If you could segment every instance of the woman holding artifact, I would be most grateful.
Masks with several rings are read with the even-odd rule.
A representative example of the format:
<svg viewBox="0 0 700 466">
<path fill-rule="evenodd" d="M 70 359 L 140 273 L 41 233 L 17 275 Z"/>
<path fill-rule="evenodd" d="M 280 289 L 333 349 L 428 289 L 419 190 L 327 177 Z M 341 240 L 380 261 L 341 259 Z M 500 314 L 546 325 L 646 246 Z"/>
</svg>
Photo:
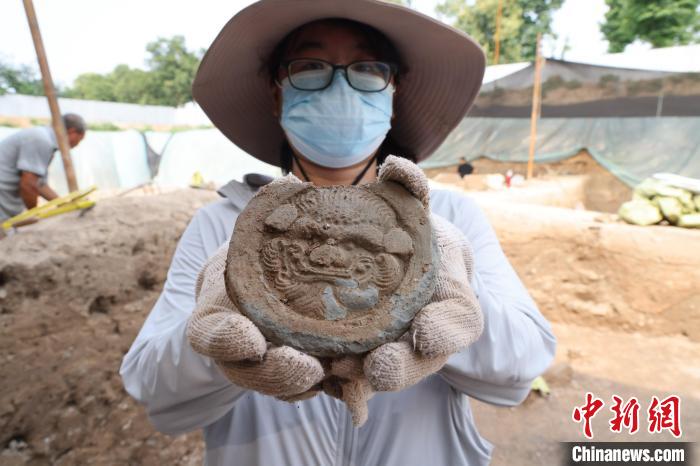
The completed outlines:
<svg viewBox="0 0 700 466">
<path fill-rule="evenodd" d="M 549 327 L 508 262 L 486 218 L 472 200 L 453 192 L 429 190 L 422 172 L 412 163 L 427 159 L 465 115 L 479 90 L 484 70 L 483 52 L 468 36 L 409 9 L 375 0 L 261 0 L 239 13 L 225 26 L 203 59 L 193 86 L 195 98 L 222 133 L 250 154 L 293 174 L 263 188 L 258 196 L 305 181 L 319 187 L 362 185 L 376 181 L 400 183 L 432 215 L 431 222 L 440 256 L 435 265 L 435 290 L 398 340 L 381 344 L 362 358 L 354 356 L 331 358 L 317 357 L 265 338 L 258 327 L 229 299 L 224 278 L 226 252 L 236 219 L 256 193 L 239 185 L 223 188 L 226 199 L 199 210 L 180 240 L 163 291 L 120 369 L 127 391 L 144 405 L 157 429 L 173 435 L 203 427 L 207 448 L 207 464 L 322 465 L 420 465 L 489 464 L 491 447 L 476 431 L 467 396 L 508 407 L 520 403 L 529 392 L 531 381 L 548 367 L 556 345 Z M 331 234 L 307 256 L 300 246 L 299 270 L 341 274 L 345 253 Z M 313 313 L 343 312 L 330 319 L 342 319 L 359 298 L 365 306 L 379 295 L 365 293 L 349 275 L 328 292 L 334 301 L 323 301 Z M 306 209 L 298 203 L 265 220 L 267 226 L 279 232 L 294 228 L 293 219 L 343 232 L 345 222 L 319 222 L 327 205 Z M 405 240 L 392 224 L 376 244 L 387 262 L 408 253 Z M 267 274 L 277 279 L 274 262 L 289 249 L 274 249 Z M 372 215 L 366 220 L 380 225 L 382 215 Z M 370 249 L 375 234 L 361 240 Z"/>
</svg>

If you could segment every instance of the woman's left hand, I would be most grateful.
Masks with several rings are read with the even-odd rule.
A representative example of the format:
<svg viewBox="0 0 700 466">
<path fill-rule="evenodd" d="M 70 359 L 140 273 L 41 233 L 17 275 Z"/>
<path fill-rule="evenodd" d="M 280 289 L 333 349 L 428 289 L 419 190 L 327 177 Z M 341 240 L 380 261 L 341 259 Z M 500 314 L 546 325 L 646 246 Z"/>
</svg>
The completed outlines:
<svg viewBox="0 0 700 466">
<path fill-rule="evenodd" d="M 441 369 L 451 355 L 465 348 L 479 338 L 483 329 L 483 318 L 479 304 L 470 286 L 473 270 L 472 248 L 462 233 L 448 221 L 432 214 L 431 221 L 439 253 L 436 275 L 436 288 L 430 302 L 416 315 L 409 330 L 397 341 L 384 344 L 373 350 L 364 357 L 350 356 L 333 361 L 330 370 L 332 377 L 325 382 L 325 391 L 345 402 L 352 413 L 354 425 L 362 425 L 367 417 L 367 402 L 375 391 L 398 391 L 413 385 Z M 398 160 L 392 157 L 388 159 L 380 174 L 380 179 L 398 181 L 420 198 L 427 209 L 427 185 L 425 177 L 418 167 L 405 160 Z"/>
</svg>

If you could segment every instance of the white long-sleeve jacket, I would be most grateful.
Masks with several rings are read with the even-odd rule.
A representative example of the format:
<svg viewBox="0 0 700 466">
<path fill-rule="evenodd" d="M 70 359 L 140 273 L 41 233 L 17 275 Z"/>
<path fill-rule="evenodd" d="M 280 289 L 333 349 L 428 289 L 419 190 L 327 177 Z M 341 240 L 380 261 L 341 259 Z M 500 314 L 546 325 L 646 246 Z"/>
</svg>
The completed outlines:
<svg viewBox="0 0 700 466">
<path fill-rule="evenodd" d="M 466 235 L 473 248 L 475 271 L 472 285 L 484 313 L 485 329 L 479 340 L 463 351 L 452 356 L 443 370 L 412 387 L 397 393 L 378 393 L 369 401 L 369 420 L 360 428 L 354 428 L 344 404 L 323 394 L 302 402 L 287 403 L 235 386 L 224 377 L 212 361 L 194 352 L 185 335 L 187 320 L 195 305 L 195 280 L 204 263 L 231 236 L 236 217 L 254 193 L 235 181 L 221 190 L 227 198 L 199 209 L 185 231 L 175 252 L 163 291 L 124 360 L 120 371 L 126 390 L 143 405 L 157 429 L 170 435 L 203 428 L 206 445 L 206 465 L 323 466 L 363 466 L 484 465 L 489 463 L 492 446 L 477 433 L 470 407 L 468 396 L 497 405 L 511 406 L 520 403 L 528 393 L 532 380 L 546 369 L 554 355 L 556 343 L 549 324 L 540 313 L 503 253 L 494 232 L 483 213 L 471 199 L 456 192 L 436 190 L 431 192 L 431 210 L 450 221 Z"/>
</svg>

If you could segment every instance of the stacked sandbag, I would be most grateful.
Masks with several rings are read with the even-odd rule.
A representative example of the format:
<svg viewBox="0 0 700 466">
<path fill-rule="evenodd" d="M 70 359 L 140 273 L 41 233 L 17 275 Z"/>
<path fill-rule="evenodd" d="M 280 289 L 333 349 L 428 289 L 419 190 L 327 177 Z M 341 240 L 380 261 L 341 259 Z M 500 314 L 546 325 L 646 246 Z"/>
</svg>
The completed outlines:
<svg viewBox="0 0 700 466">
<path fill-rule="evenodd" d="M 625 221 L 632 224 L 645 226 L 666 222 L 672 225 L 688 228 L 700 228 L 700 194 L 695 194 L 691 191 L 668 185 L 661 181 L 650 178 L 645 180 L 635 188 L 632 200 L 623 204 L 620 208 L 618 214 Z"/>
</svg>

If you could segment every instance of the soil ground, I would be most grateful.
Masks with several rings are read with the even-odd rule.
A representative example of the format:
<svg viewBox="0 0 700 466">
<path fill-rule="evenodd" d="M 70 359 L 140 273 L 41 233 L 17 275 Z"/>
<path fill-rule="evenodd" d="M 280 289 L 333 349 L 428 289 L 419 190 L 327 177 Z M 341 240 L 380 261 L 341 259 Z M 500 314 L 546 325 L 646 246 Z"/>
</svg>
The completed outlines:
<svg viewBox="0 0 700 466">
<path fill-rule="evenodd" d="M 167 194 L 106 199 L 84 215 L 68 214 L 43 221 L 0 241 L 0 381 L 0 447 L 0 465 L 145 464 L 201 464 L 202 448 L 199 433 L 173 440 L 154 431 L 140 407 L 124 392 L 118 372 L 121 360 L 158 296 L 177 241 L 195 209 L 216 198 L 213 192 L 186 190 Z"/>
<path fill-rule="evenodd" d="M 206 191 L 184 190 L 161 194 L 105 199 L 85 215 L 67 214 L 25 228 L 20 233 L 0 241 L 0 415 L 0 465 L 146 464 L 201 465 L 202 443 L 199 433 L 173 439 L 154 432 L 141 408 L 124 393 L 118 373 L 119 364 L 159 293 L 177 240 L 195 209 L 217 197 Z M 680 394 L 683 401 L 683 441 L 700 441 L 700 253 L 697 248 L 700 232 L 666 227 L 636 227 L 618 223 L 613 215 L 534 205 L 527 207 L 492 199 L 480 199 L 511 262 L 550 321 L 559 340 L 556 363 L 546 376 L 553 393 L 548 398 L 533 395 L 519 408 L 499 408 L 474 401 L 478 425 L 483 435 L 495 444 L 494 465 L 558 465 L 558 441 L 582 439 L 580 427 L 571 420 L 572 408 L 582 404 L 587 390 L 609 403 L 611 394 L 639 397 L 643 410 L 652 395 Z M 649 434 L 611 434 L 605 425 L 610 414 L 607 410 L 593 420 L 597 440 L 648 440 Z"/>
<path fill-rule="evenodd" d="M 624 332 L 585 326 L 555 323 L 553 327 L 559 341 L 555 365 L 545 375 L 552 393 L 544 398 L 533 392 L 523 404 L 514 408 L 502 408 L 478 402 L 472 402 L 478 427 L 482 435 L 495 445 L 493 460 L 493 466 L 524 465 L 551 465 L 566 464 L 561 460 L 563 451 L 560 442 L 580 442 L 585 440 L 581 425 L 572 422 L 573 407 L 584 405 L 586 392 L 590 392 L 607 403 L 593 419 L 592 425 L 595 441 L 626 442 L 677 441 L 669 432 L 648 434 L 646 412 L 651 396 L 663 398 L 671 394 L 680 395 L 682 402 L 682 441 L 698 441 L 700 437 L 700 368 L 696 361 L 700 360 L 700 344 L 678 336 L 656 337 L 634 332 Z M 634 395 L 640 402 L 640 430 L 635 434 L 611 432 L 607 424 L 613 415 L 610 409 L 613 394 L 627 400 Z"/>
</svg>

